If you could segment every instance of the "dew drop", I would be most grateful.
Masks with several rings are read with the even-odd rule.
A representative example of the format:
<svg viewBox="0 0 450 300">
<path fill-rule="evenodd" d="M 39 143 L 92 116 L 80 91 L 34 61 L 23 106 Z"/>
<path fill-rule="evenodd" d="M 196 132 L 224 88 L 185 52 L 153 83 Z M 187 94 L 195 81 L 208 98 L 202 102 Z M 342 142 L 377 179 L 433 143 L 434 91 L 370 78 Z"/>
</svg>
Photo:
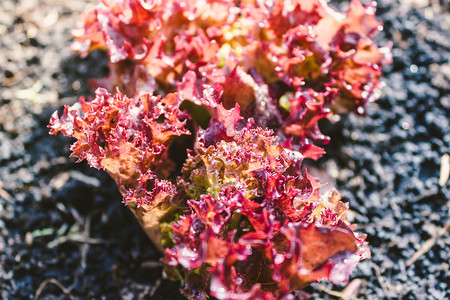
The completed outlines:
<svg viewBox="0 0 450 300">
<path fill-rule="evenodd" d="M 279 254 L 278 253 L 275 257 L 274 262 L 277 266 L 278 265 L 284 262 L 284 258 L 283 255 Z"/>
<path fill-rule="evenodd" d="M 375 8 L 373 7 L 369 7 L 366 9 L 366 13 L 370 15 L 374 15 L 375 13 Z"/>
<path fill-rule="evenodd" d="M 189 21 L 193 21 L 195 19 L 196 15 L 193 13 L 189 13 L 187 17 L 187 18 Z"/>
<path fill-rule="evenodd" d="M 81 84 L 80 81 L 77 80 L 73 82 L 72 85 L 72 89 L 76 91 L 80 89 L 81 88 Z"/>
<path fill-rule="evenodd" d="M 401 125 L 402 129 L 407 130 L 410 128 L 410 124 L 406 121 L 403 121 Z"/>
<path fill-rule="evenodd" d="M 216 294 L 217 292 L 216 296 L 217 298 L 222 299 L 225 297 L 226 297 L 226 295 L 225 288 L 221 287 L 217 289 Z"/>
<path fill-rule="evenodd" d="M 362 115 L 363 113 L 364 115 L 364 111 L 365 112 L 363 107 L 358 107 L 357 110 L 358 113 Z"/>
</svg>

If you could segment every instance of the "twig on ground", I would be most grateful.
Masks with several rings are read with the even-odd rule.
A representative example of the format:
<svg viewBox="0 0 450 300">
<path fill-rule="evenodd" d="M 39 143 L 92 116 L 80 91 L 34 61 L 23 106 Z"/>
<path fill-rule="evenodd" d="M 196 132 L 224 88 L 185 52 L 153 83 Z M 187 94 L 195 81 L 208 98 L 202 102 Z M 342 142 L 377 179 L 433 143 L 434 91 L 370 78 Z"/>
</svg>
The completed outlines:
<svg viewBox="0 0 450 300">
<path fill-rule="evenodd" d="M 3 198 L 9 203 L 13 205 L 14 204 L 14 200 L 10 194 L 0 186 L 0 197 Z"/>
<path fill-rule="evenodd" d="M 435 235 L 434 235 L 429 239 L 423 243 L 421 247 L 417 250 L 411 258 L 406 261 L 406 265 L 407 267 L 413 264 L 423 255 L 427 252 L 435 245 L 436 241 L 446 233 L 450 228 L 450 221 L 448 221 L 444 226 L 437 231 Z"/>
<path fill-rule="evenodd" d="M 140 265 L 141 268 L 145 269 L 149 268 L 150 269 L 157 268 L 161 268 L 163 266 L 161 262 L 157 261 L 144 261 L 146 262 L 142 262 Z"/>
<path fill-rule="evenodd" d="M 53 248 L 60 244 L 62 244 L 66 242 L 75 242 L 83 244 L 97 245 L 116 242 L 117 241 L 108 241 L 101 239 L 86 237 L 84 235 L 78 234 L 71 234 L 71 235 L 59 237 L 46 245 L 50 248 Z"/>
<path fill-rule="evenodd" d="M 81 261 L 80 262 L 81 266 L 83 270 L 87 267 L 86 266 L 87 253 L 89 249 L 89 243 L 82 243 L 80 246 Z M 90 232 L 90 228 L 91 214 L 86 218 L 84 224 L 84 229 L 82 233 L 82 235 L 85 239 L 89 239 Z"/>
<path fill-rule="evenodd" d="M 440 174 L 439 181 L 439 185 L 443 187 L 444 187 L 448 180 L 450 175 L 450 158 L 449 154 L 445 153 L 441 158 Z"/>
<path fill-rule="evenodd" d="M 383 277 L 380 270 L 379 266 L 374 263 L 372 265 L 375 271 L 377 278 L 378 281 L 383 291 L 386 300 L 387 299 L 391 299 L 390 295 L 389 297 L 389 292 Z"/>
<path fill-rule="evenodd" d="M 83 219 L 78 212 L 74 207 L 69 207 L 70 212 L 74 218 L 76 222 L 82 226 L 84 224 L 84 220 Z"/>
<path fill-rule="evenodd" d="M 343 294 L 343 293 L 336 291 L 332 290 L 321 284 L 318 284 L 314 286 L 316 287 L 322 291 L 332 296 L 337 297 L 343 299 L 350 299 Z"/>
<path fill-rule="evenodd" d="M 360 278 L 355 278 L 347 284 L 347 286 L 342 290 L 342 294 L 346 296 L 347 298 L 354 299 L 356 298 L 356 296 L 360 290 L 362 281 Z"/>
<path fill-rule="evenodd" d="M 82 233 L 81 233 L 85 240 L 87 240 L 91 239 L 90 236 L 91 218 L 96 214 L 100 212 L 99 210 L 94 210 L 83 220 L 80 221 L 83 223 L 83 229 Z M 82 243 L 80 246 L 81 261 L 80 263 L 82 268 L 85 269 L 86 267 L 87 251 L 88 253 L 90 243 Z M 76 212 L 73 208 L 72 213 L 76 213 Z M 98 241 L 102 241 L 99 238 Z"/>
<path fill-rule="evenodd" d="M 340 299 L 347 300 L 354 299 L 358 300 L 361 298 L 352 297 L 342 292 L 337 291 L 329 289 L 329 288 L 324 285 L 320 284 L 315 284 L 317 285 L 313 285 L 316 287 L 327 294 L 338 298 Z"/>
<path fill-rule="evenodd" d="M 150 291 L 149 294 L 150 297 L 153 297 L 160 286 L 161 285 L 161 281 L 162 280 L 158 279 L 153 286 Z"/>
<path fill-rule="evenodd" d="M 65 294 L 71 299 L 75 299 L 71 294 L 69 289 L 68 289 L 63 285 L 57 279 L 53 278 L 48 278 L 42 282 L 38 288 L 35 294 L 33 299 L 36 300 L 38 300 L 42 292 L 46 286 L 50 283 L 54 284 L 55 285 L 62 290 L 64 294 Z"/>
<path fill-rule="evenodd" d="M 435 196 L 439 194 L 440 193 L 438 189 L 432 189 L 428 191 L 411 199 L 411 202 L 414 203 L 421 202 L 433 196 Z"/>
<path fill-rule="evenodd" d="M 83 219 L 75 209 L 71 208 L 70 210 L 73 216 L 76 221 L 76 223 L 70 227 L 69 232 L 65 235 L 60 235 L 59 233 L 57 238 L 47 244 L 48 248 L 53 248 L 57 246 L 66 242 L 74 242 L 79 243 L 83 245 L 95 245 L 111 243 L 117 243 L 117 240 L 105 240 L 97 238 L 93 238 L 89 237 L 90 225 L 90 219 L 97 211 L 91 213 L 88 218 Z M 81 249 L 82 263 L 83 266 L 83 250 L 85 253 L 88 249 Z M 62 234 L 65 230 L 61 232 Z"/>
</svg>

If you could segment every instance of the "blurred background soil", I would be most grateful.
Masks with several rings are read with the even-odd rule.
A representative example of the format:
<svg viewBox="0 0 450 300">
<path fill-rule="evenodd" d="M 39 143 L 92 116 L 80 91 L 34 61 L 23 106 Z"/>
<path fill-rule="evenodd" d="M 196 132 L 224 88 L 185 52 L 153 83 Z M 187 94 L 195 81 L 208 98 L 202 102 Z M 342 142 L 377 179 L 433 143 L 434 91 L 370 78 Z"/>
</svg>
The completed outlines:
<svg viewBox="0 0 450 300">
<path fill-rule="evenodd" d="M 88 167 L 86 163 L 75 164 L 69 150 L 71 140 L 60 136 L 49 136 L 46 126 L 52 112 L 66 104 L 74 104 L 80 95 L 90 96 L 87 79 L 107 75 L 106 54 L 96 51 L 83 60 L 70 51 L 71 32 L 81 12 L 93 5 L 94 1 L 34 0 L 1 0 L 0 8 L 0 298 L 6 299 L 183 299 L 178 290 L 178 284 L 162 279 L 161 256 L 139 227 L 135 219 L 124 205 L 113 181 L 104 173 Z M 356 298 L 365 299 L 448 299 L 450 249 L 449 222 L 450 194 L 448 181 L 450 144 L 449 122 L 450 110 L 449 80 L 450 76 L 450 21 L 448 0 L 380 0 L 377 14 L 385 29 L 377 38 L 377 43 L 393 42 L 394 63 L 385 69 L 385 86 L 381 100 L 367 106 L 367 117 L 345 116 L 337 124 L 321 123 L 323 131 L 332 137 L 332 141 L 326 148 L 328 155 L 315 164 L 321 175 L 336 186 L 350 205 L 354 222 L 359 224 L 359 231 L 367 233 L 373 257 L 357 266 L 347 286 L 334 286 L 325 282 L 313 284 L 305 290 L 314 299 Z M 343 1 L 335 1 L 335 6 L 344 9 L 347 4 Z"/>
</svg>

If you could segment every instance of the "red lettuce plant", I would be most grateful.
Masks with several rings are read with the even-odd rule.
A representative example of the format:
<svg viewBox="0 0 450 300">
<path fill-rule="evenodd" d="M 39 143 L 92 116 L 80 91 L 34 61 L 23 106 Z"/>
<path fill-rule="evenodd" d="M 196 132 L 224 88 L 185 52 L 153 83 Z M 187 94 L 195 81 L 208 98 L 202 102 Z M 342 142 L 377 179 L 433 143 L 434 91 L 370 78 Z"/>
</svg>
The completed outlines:
<svg viewBox="0 0 450 300">
<path fill-rule="evenodd" d="M 374 4 L 364 7 L 358 0 L 352 1 L 348 12 L 342 14 L 334 11 L 323 1 L 243 1 L 209 0 L 185 1 L 103 0 L 93 9 L 85 13 L 75 33 L 74 49 L 84 55 L 96 48 L 107 50 L 110 58 L 109 77 L 90 81 L 94 89 L 100 86 L 91 102 L 83 99 L 71 107 L 66 106 L 60 119 L 56 111 L 50 121 L 51 135 L 59 132 L 78 139 L 72 146 L 72 155 L 108 172 L 115 180 L 123 196 L 123 202 L 129 206 L 149 236 L 165 255 L 166 275 L 182 280 L 184 294 L 192 299 L 203 299 L 211 295 L 219 299 L 293 299 L 293 291 L 301 289 L 310 282 L 326 278 L 335 283 L 344 283 L 357 263 L 370 255 L 364 235 L 356 233 L 346 217 L 347 206 L 336 191 L 322 193 L 320 184 L 301 167 L 304 158 L 318 159 L 324 152 L 320 146 L 329 141 L 319 130 L 318 120 L 338 113 L 352 111 L 362 114 L 367 102 L 375 100 L 382 66 L 390 60 L 388 48 L 379 48 L 370 40 L 381 27 L 374 17 Z M 118 90 L 114 96 L 107 91 Z"/>
<path fill-rule="evenodd" d="M 252 117 L 258 126 L 273 128 L 281 142 L 288 141 L 284 146 L 301 151 L 307 157 L 316 158 L 324 153 L 318 147 L 329 140 L 321 133 L 317 124 L 319 119 L 332 116 L 333 112 L 353 111 L 362 114 L 366 103 L 376 98 L 376 89 L 380 87 L 381 67 L 390 61 L 389 48 L 378 48 L 371 39 L 382 27 L 375 19 L 375 3 L 365 7 L 357 0 L 353 0 L 348 11 L 344 14 L 334 11 L 322 0 L 302 1 L 298 0 L 280 1 L 171 0 L 167 1 L 121 0 L 103 0 L 100 4 L 86 13 L 74 34 L 76 39 L 73 49 L 85 56 L 91 50 L 100 48 L 108 51 L 110 59 L 110 73 L 108 78 L 91 81 L 94 88 L 100 86 L 112 91 L 117 87 L 130 98 L 141 92 L 164 94 L 178 90 L 182 98 L 195 101 L 197 95 L 187 92 L 217 83 L 223 87 L 223 104 L 225 108 L 233 108 L 238 102 L 243 117 Z"/>
</svg>

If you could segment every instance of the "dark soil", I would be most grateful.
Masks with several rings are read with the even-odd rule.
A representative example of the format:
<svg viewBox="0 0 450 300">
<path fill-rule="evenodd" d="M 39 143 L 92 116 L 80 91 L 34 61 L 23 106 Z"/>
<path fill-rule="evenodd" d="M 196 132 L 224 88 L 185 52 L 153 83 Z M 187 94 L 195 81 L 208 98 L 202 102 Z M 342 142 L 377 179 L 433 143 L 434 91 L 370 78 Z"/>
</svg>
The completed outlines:
<svg viewBox="0 0 450 300">
<path fill-rule="evenodd" d="M 83 60 L 70 52 L 71 31 L 80 13 L 89 3 L 85 0 L 1 0 L 0 7 L 0 298 L 8 299 L 184 299 L 178 291 L 178 284 L 162 279 L 159 253 L 144 234 L 127 208 L 121 204 L 121 198 L 112 180 L 104 173 L 88 167 L 86 163 L 75 164 L 69 150 L 70 140 L 60 136 L 49 136 L 46 126 L 52 112 L 65 104 L 73 104 L 80 95 L 89 95 L 87 78 L 104 76 L 106 56 L 96 51 Z M 450 97 L 449 93 L 450 65 L 450 19 L 447 0 L 381 0 L 377 13 L 385 28 L 377 42 L 393 41 L 394 63 L 386 68 L 384 95 L 379 101 L 368 106 L 366 117 L 346 116 L 337 124 L 322 123 L 323 130 L 333 138 L 327 149 L 328 155 L 315 164 L 318 169 L 328 169 L 328 176 L 349 203 L 360 232 L 367 233 L 373 257 L 359 265 L 352 275 L 352 285 L 357 286 L 355 297 L 366 299 L 448 299 L 450 249 L 449 220 L 450 197 L 449 184 L 439 185 L 441 158 L 450 152 Z M 336 298 L 345 286 L 333 286 L 324 282 L 313 284 L 305 290 L 313 299 Z M 414 254 L 428 244 L 431 248 L 420 256 Z"/>
</svg>

